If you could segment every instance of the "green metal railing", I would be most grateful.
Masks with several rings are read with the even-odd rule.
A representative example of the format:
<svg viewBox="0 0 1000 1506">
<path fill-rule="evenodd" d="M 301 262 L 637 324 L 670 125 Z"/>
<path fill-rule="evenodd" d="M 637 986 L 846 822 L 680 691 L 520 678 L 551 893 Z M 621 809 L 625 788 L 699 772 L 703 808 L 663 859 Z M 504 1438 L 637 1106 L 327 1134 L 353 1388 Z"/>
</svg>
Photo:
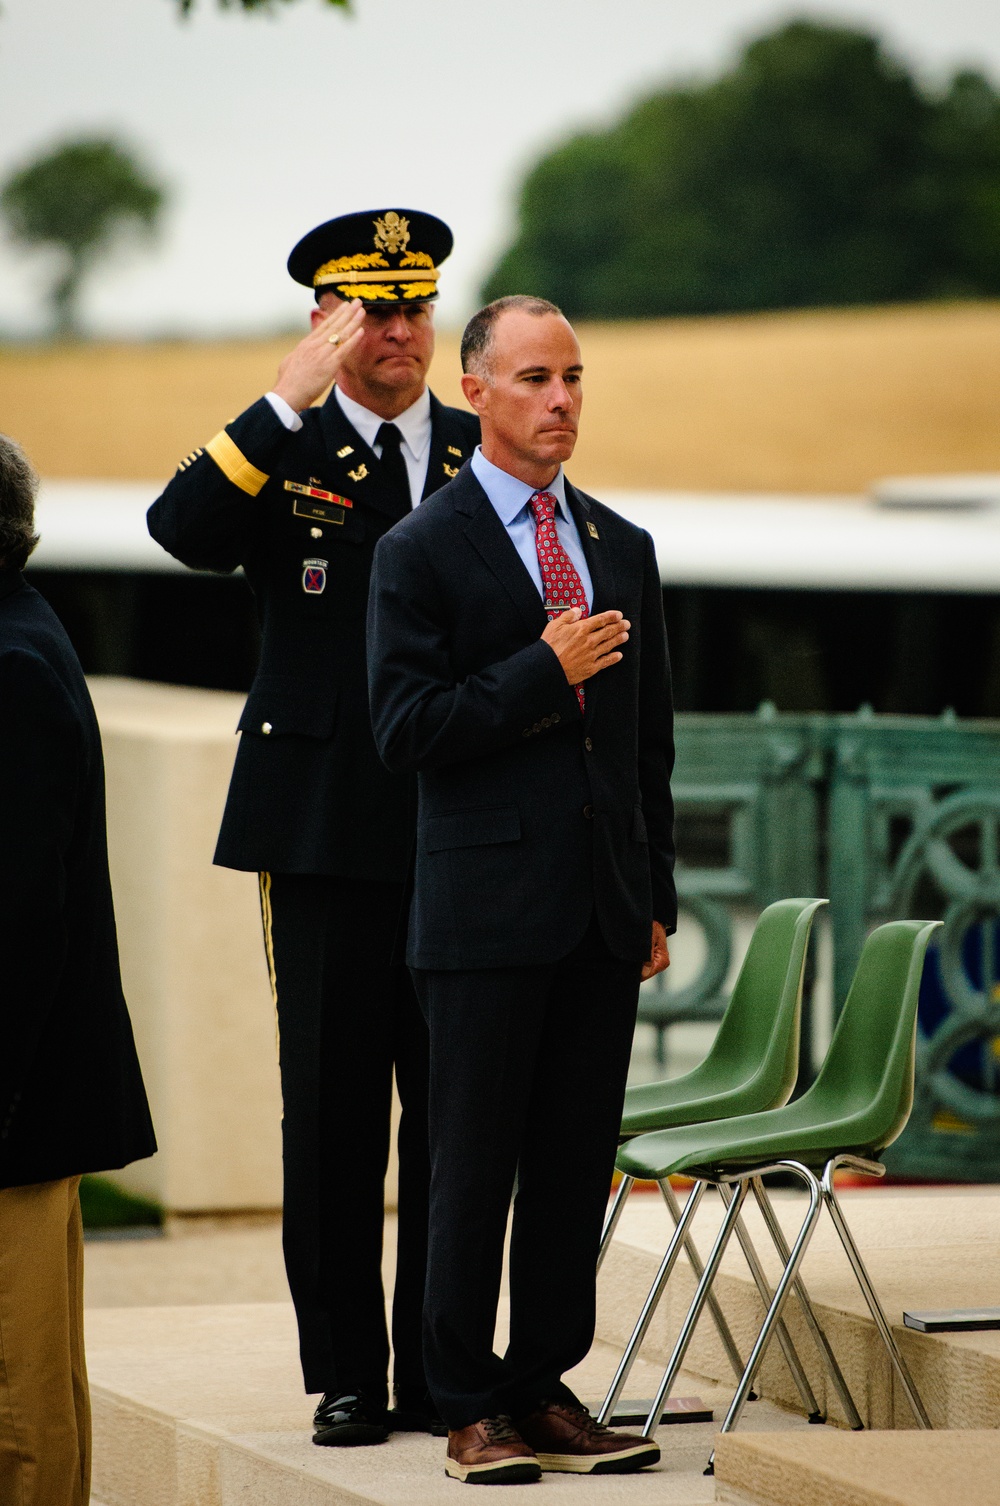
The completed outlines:
<svg viewBox="0 0 1000 1506">
<path fill-rule="evenodd" d="M 867 931 L 885 919 L 904 915 L 945 921 L 929 956 L 922 990 L 914 1109 L 908 1129 L 885 1159 L 897 1174 L 967 1180 L 1000 1180 L 1000 723 L 880 716 L 864 709 L 855 716 L 781 715 L 766 705 L 755 715 L 680 715 L 677 720 L 676 802 L 681 908 L 706 931 L 705 962 L 684 988 L 671 988 L 668 974 L 641 992 L 640 1016 L 663 1034 L 675 1022 L 720 1018 L 732 955 L 734 916 L 755 911 L 783 895 L 827 894 L 832 902 L 834 1008 L 840 1009 Z M 807 1010 L 804 1048 L 811 1040 Z"/>
</svg>

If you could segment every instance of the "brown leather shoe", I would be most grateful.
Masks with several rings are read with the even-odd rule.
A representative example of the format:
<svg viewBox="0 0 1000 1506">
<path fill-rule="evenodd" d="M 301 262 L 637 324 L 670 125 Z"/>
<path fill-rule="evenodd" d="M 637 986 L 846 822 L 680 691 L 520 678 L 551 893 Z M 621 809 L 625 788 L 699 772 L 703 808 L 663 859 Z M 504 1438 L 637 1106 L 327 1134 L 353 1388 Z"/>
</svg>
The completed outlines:
<svg viewBox="0 0 1000 1506">
<path fill-rule="evenodd" d="M 565 1404 L 548 1404 L 517 1423 L 518 1432 L 536 1453 L 542 1471 L 600 1474 L 621 1474 L 634 1472 L 658 1463 L 661 1457 L 659 1448 L 654 1442 L 638 1435 L 617 1432 L 597 1422 L 584 1407 Z"/>
<path fill-rule="evenodd" d="M 445 1473 L 463 1483 L 482 1484 L 506 1484 L 529 1483 L 539 1480 L 541 1471 L 535 1453 L 527 1446 L 506 1415 L 481 1420 L 462 1429 L 449 1431 Z"/>
</svg>

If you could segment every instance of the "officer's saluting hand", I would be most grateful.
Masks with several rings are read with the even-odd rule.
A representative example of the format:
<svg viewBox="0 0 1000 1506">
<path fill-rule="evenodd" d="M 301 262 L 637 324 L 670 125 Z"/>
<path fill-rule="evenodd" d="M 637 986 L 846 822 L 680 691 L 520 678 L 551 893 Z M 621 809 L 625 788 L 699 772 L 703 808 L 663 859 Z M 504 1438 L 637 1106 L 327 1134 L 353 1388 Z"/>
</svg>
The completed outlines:
<svg viewBox="0 0 1000 1506">
<path fill-rule="evenodd" d="M 284 1119 L 284 1249 L 307 1393 L 321 1393 L 313 1440 L 322 1444 L 375 1443 L 394 1429 L 439 1430 L 420 1355 L 427 1231 L 427 1034 L 406 968 L 391 961 L 413 836 L 415 793 L 411 777 L 389 773 L 376 753 L 367 705 L 365 619 L 373 548 L 394 523 L 455 475 L 479 442 L 479 421 L 470 413 L 442 406 L 427 389 L 439 271 L 453 244 L 444 222 L 418 211 L 387 209 L 338 217 L 303 236 L 288 260 L 291 277 L 315 292 L 311 331 L 282 362 L 274 388 L 185 461 L 147 515 L 151 534 L 172 554 L 191 567 L 227 572 L 242 566 L 255 596 L 262 634 L 261 661 L 238 727 L 242 733 L 215 858 L 223 866 L 258 872 L 267 958 L 279 1024 Z M 396 1408 L 387 1414 L 388 1343 L 381 1278 L 383 1198 L 394 1070 L 403 1107 L 399 1144 L 399 1221 L 392 1325 Z M 321 407 L 311 407 L 333 380 L 336 386 Z"/>
</svg>

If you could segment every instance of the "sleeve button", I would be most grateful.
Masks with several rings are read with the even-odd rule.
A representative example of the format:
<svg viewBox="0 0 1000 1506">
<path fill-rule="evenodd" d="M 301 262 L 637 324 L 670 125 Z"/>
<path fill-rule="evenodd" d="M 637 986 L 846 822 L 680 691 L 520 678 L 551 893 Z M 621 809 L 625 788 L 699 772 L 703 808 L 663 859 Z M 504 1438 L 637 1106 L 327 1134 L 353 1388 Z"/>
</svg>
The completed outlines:
<svg viewBox="0 0 1000 1506">
<path fill-rule="evenodd" d="M 557 712 L 552 714 L 551 721 L 553 725 L 558 724 L 561 719 L 561 714 Z"/>
<path fill-rule="evenodd" d="M 261 733 L 268 736 L 272 731 L 272 724 L 268 721 L 264 721 L 261 726 Z"/>
<path fill-rule="evenodd" d="M 594 820 L 594 807 L 590 804 L 588 804 L 583 807 L 583 815 L 586 820 Z"/>
<path fill-rule="evenodd" d="M 589 736 L 584 739 L 584 747 L 587 752 L 592 752 L 593 747 L 591 738 Z"/>
</svg>

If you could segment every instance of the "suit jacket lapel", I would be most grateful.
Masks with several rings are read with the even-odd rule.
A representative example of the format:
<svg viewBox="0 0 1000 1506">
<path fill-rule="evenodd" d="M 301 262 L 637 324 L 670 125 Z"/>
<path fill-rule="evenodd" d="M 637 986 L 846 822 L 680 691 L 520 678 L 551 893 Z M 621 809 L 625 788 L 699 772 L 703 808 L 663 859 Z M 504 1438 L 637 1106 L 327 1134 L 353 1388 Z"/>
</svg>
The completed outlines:
<svg viewBox="0 0 1000 1506">
<path fill-rule="evenodd" d="M 471 456 L 472 448 L 461 429 L 450 416 L 444 405 L 431 393 L 430 397 L 432 426 L 430 447 L 426 476 L 421 501 L 425 499 L 455 477 L 462 466 Z"/>
<path fill-rule="evenodd" d="M 539 636 L 544 631 L 547 620 L 541 596 L 534 582 L 526 569 L 488 497 L 471 470 L 466 470 L 456 485 L 456 509 L 463 515 L 461 521 L 466 535 L 516 605 L 530 630 Z"/>
<path fill-rule="evenodd" d="M 613 564 L 605 541 L 600 536 L 594 523 L 589 501 L 567 481 L 565 487 L 566 499 L 574 519 L 591 576 L 593 590 L 592 615 L 615 608 L 617 590 Z"/>
<path fill-rule="evenodd" d="M 384 485 L 379 459 L 348 421 L 332 390 L 321 410 L 321 425 L 330 469 L 336 479 L 336 488 L 353 501 L 366 505 L 397 520 L 400 516 L 400 504 L 395 492 Z"/>
</svg>

